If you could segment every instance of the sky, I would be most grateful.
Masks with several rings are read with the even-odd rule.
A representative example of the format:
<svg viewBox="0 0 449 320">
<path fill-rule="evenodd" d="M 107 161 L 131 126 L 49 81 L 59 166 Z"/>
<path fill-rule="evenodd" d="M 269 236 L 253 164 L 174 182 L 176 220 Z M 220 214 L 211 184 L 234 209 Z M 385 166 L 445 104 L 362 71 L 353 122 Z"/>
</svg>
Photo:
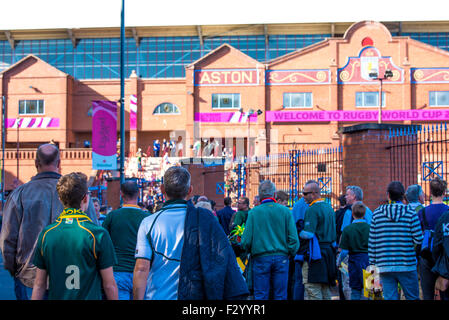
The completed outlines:
<svg viewBox="0 0 449 320">
<path fill-rule="evenodd" d="M 331 22 L 355 22 L 364 20 L 387 21 L 431 21 L 448 20 L 449 1 L 445 0 L 321 0 L 219 0 L 158 0 L 125 0 L 125 26 L 207 25 L 224 24 L 296 23 Z M 0 22 L 0 30 L 30 29 L 120 27 L 121 0 L 0 0 L 2 15 Z"/>
</svg>

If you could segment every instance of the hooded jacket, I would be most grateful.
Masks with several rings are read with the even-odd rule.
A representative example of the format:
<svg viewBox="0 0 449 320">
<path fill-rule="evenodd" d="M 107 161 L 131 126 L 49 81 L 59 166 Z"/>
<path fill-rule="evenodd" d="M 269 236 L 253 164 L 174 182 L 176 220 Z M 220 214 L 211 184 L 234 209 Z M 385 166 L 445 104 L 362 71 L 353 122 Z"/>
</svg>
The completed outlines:
<svg viewBox="0 0 449 320">
<path fill-rule="evenodd" d="M 441 216 L 438 221 L 435 228 L 434 243 L 432 253 L 435 264 L 431 271 L 449 280 L 449 211 L 448 211 Z"/>
<path fill-rule="evenodd" d="M 382 205 L 374 211 L 371 223 L 368 247 L 369 261 L 370 265 L 375 265 L 379 268 L 379 272 L 404 272 L 416 270 L 416 256 L 415 245 L 422 243 L 423 237 L 419 219 L 415 211 L 409 206 L 399 203 L 393 203 Z"/>
<path fill-rule="evenodd" d="M 194 207 L 191 201 L 188 201 L 184 230 L 184 242 L 182 252 L 179 272 L 178 295 L 178 300 L 226 300 L 243 299 L 249 294 L 248 288 L 237 263 L 235 255 L 227 237 L 216 218 L 205 209 Z"/>
<path fill-rule="evenodd" d="M 18 187 L 8 196 L 3 213 L 3 223 L 0 238 L 0 249 L 2 253 L 5 269 L 9 271 L 12 276 L 18 278 L 26 287 L 33 287 L 36 269 L 32 262 L 39 234 L 46 226 L 54 222 L 64 209 L 62 204 L 59 199 L 56 189 L 56 185 L 61 175 L 54 172 L 42 172 L 33 177 L 29 182 Z M 94 223 L 98 223 L 92 201 L 90 201 L 87 213 Z"/>
</svg>

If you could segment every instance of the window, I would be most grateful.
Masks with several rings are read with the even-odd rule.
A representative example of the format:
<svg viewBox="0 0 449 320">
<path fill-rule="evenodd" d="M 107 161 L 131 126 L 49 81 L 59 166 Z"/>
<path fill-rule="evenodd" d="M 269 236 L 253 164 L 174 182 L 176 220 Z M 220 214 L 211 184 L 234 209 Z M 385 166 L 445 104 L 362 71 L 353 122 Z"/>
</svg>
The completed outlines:
<svg viewBox="0 0 449 320">
<path fill-rule="evenodd" d="M 284 93 L 283 96 L 283 107 L 286 108 L 312 108 L 312 93 L 310 92 L 303 92 L 299 93 Z"/>
<path fill-rule="evenodd" d="M 429 106 L 449 106 L 449 91 L 430 91 L 429 94 Z"/>
<path fill-rule="evenodd" d="M 155 108 L 153 114 L 180 114 L 179 108 L 175 105 L 172 103 L 165 102 L 160 104 Z"/>
<path fill-rule="evenodd" d="M 44 114 L 44 100 L 19 100 L 19 115 L 40 115 Z"/>
<path fill-rule="evenodd" d="M 212 108 L 215 109 L 221 109 L 219 108 L 228 109 L 239 109 L 240 107 L 240 94 L 236 93 L 231 93 L 229 94 L 212 94 Z"/>
<path fill-rule="evenodd" d="M 378 107 L 379 105 L 379 92 L 356 92 L 356 106 L 359 107 Z M 385 107 L 385 92 L 382 92 L 382 107 Z"/>
</svg>

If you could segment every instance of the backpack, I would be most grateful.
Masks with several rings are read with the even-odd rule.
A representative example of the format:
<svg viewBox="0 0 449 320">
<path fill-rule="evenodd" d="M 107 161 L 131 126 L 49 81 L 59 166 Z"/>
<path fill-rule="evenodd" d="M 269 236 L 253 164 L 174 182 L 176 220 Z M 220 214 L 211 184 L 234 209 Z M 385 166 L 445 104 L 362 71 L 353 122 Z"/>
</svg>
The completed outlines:
<svg viewBox="0 0 449 320">
<path fill-rule="evenodd" d="M 424 236 L 420 251 L 420 256 L 433 263 L 432 251 L 433 247 L 434 234 L 434 230 L 431 229 L 428 224 L 425 212 L 425 208 L 424 207 L 423 212 L 424 232 L 423 236 Z"/>
</svg>

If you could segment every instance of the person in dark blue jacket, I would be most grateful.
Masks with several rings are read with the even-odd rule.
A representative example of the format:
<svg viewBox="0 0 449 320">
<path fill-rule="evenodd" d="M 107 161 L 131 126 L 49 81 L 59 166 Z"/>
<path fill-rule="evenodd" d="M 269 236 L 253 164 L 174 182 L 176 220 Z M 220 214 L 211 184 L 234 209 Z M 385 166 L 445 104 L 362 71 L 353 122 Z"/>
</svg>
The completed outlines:
<svg viewBox="0 0 449 320">
<path fill-rule="evenodd" d="M 449 280 L 449 210 L 440 217 L 435 227 L 434 245 L 433 247 L 432 254 L 435 264 L 431 271 L 435 273 L 438 279 L 442 277 L 444 279 Z M 449 289 L 444 290 L 439 291 L 440 296 L 440 300 L 449 300 Z"/>
<path fill-rule="evenodd" d="M 217 212 L 217 216 L 220 223 L 226 235 L 229 235 L 230 232 L 229 227 L 231 219 L 235 211 L 231 208 L 232 200 L 230 197 L 226 197 L 225 199 L 224 197 L 224 208 L 218 211 Z"/>
</svg>

